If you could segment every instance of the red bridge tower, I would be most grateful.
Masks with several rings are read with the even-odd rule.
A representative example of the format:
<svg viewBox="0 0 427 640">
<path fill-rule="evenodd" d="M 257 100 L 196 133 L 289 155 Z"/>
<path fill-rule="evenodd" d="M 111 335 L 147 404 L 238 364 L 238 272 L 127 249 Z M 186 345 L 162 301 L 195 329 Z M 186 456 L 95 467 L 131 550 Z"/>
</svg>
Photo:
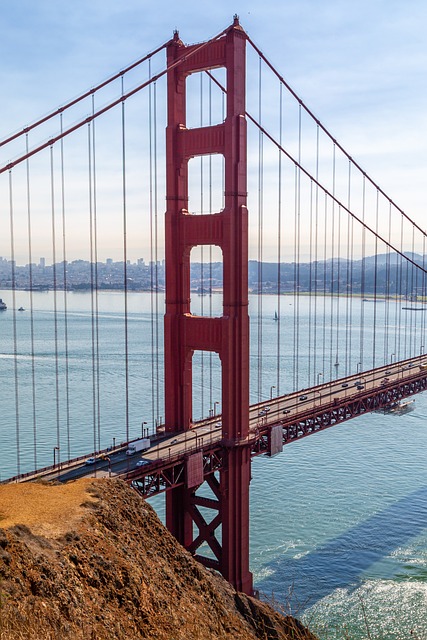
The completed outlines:
<svg viewBox="0 0 427 640">
<path fill-rule="evenodd" d="M 168 121 L 166 137 L 167 160 L 166 263 L 165 367 L 165 424 L 168 431 L 186 431 L 192 429 L 192 359 L 195 349 L 219 353 L 222 374 L 222 412 L 223 462 L 219 482 L 212 473 L 206 479 L 216 499 L 197 496 L 196 490 L 203 480 L 203 464 L 201 451 L 187 460 L 187 481 L 185 487 L 172 489 L 166 496 L 166 522 L 169 529 L 181 543 L 206 565 L 218 569 L 237 589 L 247 593 L 252 593 L 252 575 L 249 570 L 249 513 L 250 449 L 248 444 L 249 426 L 249 371 L 248 250 L 247 182 L 245 98 L 245 61 L 246 35 L 235 16 L 233 25 L 220 38 L 202 45 L 184 46 L 176 33 L 168 48 Z M 192 316 L 190 309 L 190 251 L 196 245 L 216 245 L 221 248 L 223 256 L 223 315 L 217 318 Z M 189 74 L 225 66 L 227 99 L 226 119 L 221 125 L 186 129 L 186 79 Z M 188 213 L 188 162 L 191 157 L 223 153 L 225 165 L 225 206 L 222 211 L 208 215 L 193 215 Z M 209 524 L 199 512 L 198 506 L 213 508 L 218 512 Z M 198 556 L 195 552 L 203 542 L 207 542 L 215 559 Z"/>
</svg>

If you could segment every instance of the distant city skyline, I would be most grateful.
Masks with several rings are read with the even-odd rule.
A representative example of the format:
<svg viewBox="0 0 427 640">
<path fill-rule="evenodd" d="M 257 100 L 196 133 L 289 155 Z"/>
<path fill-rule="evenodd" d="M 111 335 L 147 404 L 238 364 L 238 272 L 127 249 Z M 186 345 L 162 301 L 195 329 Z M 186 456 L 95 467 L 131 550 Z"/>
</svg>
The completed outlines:
<svg viewBox="0 0 427 640">
<path fill-rule="evenodd" d="M 313 292 L 338 294 L 372 294 L 410 298 L 426 295 L 426 282 L 422 271 L 397 254 L 390 253 L 373 256 L 367 256 L 362 260 L 348 260 L 341 258 L 311 262 L 282 262 L 279 269 L 279 263 L 250 260 L 248 266 L 248 287 L 250 292 L 277 293 Z M 145 263 L 142 258 L 133 263 L 128 259 L 125 270 L 123 261 L 116 262 L 111 259 L 94 264 L 84 260 L 77 260 L 49 265 L 41 258 L 38 264 L 18 266 L 0 257 L 0 289 L 24 289 L 41 290 L 64 289 L 71 290 L 106 289 L 144 291 L 165 291 L 165 260 Z M 190 289 L 202 295 L 221 290 L 223 283 L 223 270 L 221 262 L 206 263 L 192 262 L 190 270 Z M 424 268 L 427 256 L 411 254 L 411 259 Z M 347 283 L 351 272 L 351 286 Z M 350 270 L 345 265 L 351 265 Z"/>
</svg>

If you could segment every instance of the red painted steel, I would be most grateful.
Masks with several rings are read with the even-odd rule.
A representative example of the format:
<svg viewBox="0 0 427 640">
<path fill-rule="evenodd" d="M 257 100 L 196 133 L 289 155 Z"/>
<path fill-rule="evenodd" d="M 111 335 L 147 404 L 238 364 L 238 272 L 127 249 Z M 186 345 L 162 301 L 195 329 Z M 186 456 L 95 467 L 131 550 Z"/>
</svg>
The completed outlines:
<svg viewBox="0 0 427 640">
<path fill-rule="evenodd" d="M 170 432 L 190 430 L 192 426 L 192 359 L 194 350 L 216 351 L 220 356 L 222 370 L 222 431 L 226 460 L 220 474 L 220 521 L 222 528 L 222 547 L 218 560 L 221 572 L 236 588 L 247 593 L 252 593 L 252 576 L 249 570 L 249 511 L 250 449 L 246 440 L 249 430 L 249 331 L 247 274 L 248 260 L 247 179 L 245 101 L 245 65 L 246 35 L 236 19 L 223 36 L 207 44 L 198 52 L 194 46 L 184 46 L 176 33 L 168 48 L 168 122 L 166 134 L 167 158 L 166 265 L 165 366 L 165 429 Z M 221 248 L 223 256 L 223 315 L 219 318 L 195 317 L 190 310 L 190 253 L 193 246 L 215 244 Z M 225 66 L 227 85 L 227 107 L 225 123 L 216 126 L 186 129 L 186 79 L 191 73 Z M 223 153 L 225 168 L 225 206 L 223 211 L 209 215 L 191 215 L 188 211 L 188 160 L 194 156 Z M 193 522 L 200 528 L 194 508 L 194 490 L 179 487 L 167 493 L 166 525 L 186 548 L 194 549 Z M 212 527 L 203 527 L 199 535 L 212 537 Z"/>
<path fill-rule="evenodd" d="M 272 432 L 281 433 L 283 446 L 370 412 L 382 410 L 397 402 L 427 390 L 427 378 L 426 371 L 416 373 L 405 381 L 397 381 L 386 389 L 380 385 L 359 395 L 348 399 L 344 397 L 338 398 L 338 403 L 328 400 L 314 408 L 299 411 L 296 416 L 282 417 L 281 411 L 277 417 L 268 417 L 268 422 L 261 424 L 250 434 L 250 448 L 251 456 L 272 455 L 271 439 L 276 437 Z M 122 477 L 133 485 L 136 490 L 144 497 L 150 497 L 161 492 L 168 492 L 185 483 L 184 465 L 186 453 L 182 450 L 173 458 L 167 457 L 156 460 L 152 465 L 124 473 Z M 209 485 L 216 500 L 192 496 L 192 504 L 219 510 L 221 496 L 216 487 L 214 474 L 221 471 L 228 462 L 226 450 L 218 441 L 201 446 L 203 450 L 203 467 L 204 479 Z M 15 479 L 8 479 L 9 483 Z"/>
</svg>

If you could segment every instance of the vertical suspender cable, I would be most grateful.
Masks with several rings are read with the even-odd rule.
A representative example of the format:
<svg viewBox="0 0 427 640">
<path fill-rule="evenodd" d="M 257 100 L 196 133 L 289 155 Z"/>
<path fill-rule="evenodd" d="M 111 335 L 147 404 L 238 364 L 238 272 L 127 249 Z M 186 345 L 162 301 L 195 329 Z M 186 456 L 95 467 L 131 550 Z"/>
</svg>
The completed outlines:
<svg viewBox="0 0 427 640">
<path fill-rule="evenodd" d="M 262 401 L 262 391 L 263 371 L 262 362 L 263 356 L 262 331 L 263 319 L 262 321 L 263 305 L 262 295 L 263 289 L 263 190 L 263 135 L 260 128 L 258 140 L 258 293 L 257 297 L 258 307 L 258 317 L 257 321 L 258 331 L 258 360 L 257 364 L 258 368 L 258 402 Z M 261 72 L 261 58 L 259 58 L 258 104 L 258 111 L 259 123 L 261 124 L 262 109 L 261 96 L 262 79 Z"/>
<path fill-rule="evenodd" d="M 298 107 L 298 164 L 299 166 L 295 165 L 295 200 L 294 223 L 295 227 L 294 244 L 294 356 L 293 360 L 294 378 L 294 390 L 298 389 L 299 383 L 299 313 L 300 301 L 299 294 L 300 266 L 300 209 L 301 187 L 301 175 L 299 167 L 301 162 L 301 136 L 302 132 L 301 111 L 301 103 Z"/>
<path fill-rule="evenodd" d="M 278 237 L 278 244 L 277 259 L 278 263 L 277 276 L 277 346 L 276 369 L 276 392 L 279 397 L 281 388 L 280 381 L 280 370 L 281 342 L 280 344 L 281 328 L 281 239 L 282 217 L 282 153 L 279 148 L 278 163 L 278 225 L 277 229 Z M 283 108 L 283 85 L 280 83 L 280 92 L 279 107 L 280 111 L 279 124 L 279 141 L 281 147 L 282 145 L 283 123 L 283 116 L 282 112 Z"/>
<path fill-rule="evenodd" d="M 27 206 L 27 219 L 28 241 L 29 271 L 30 321 L 31 360 L 31 379 L 32 401 L 33 435 L 33 457 L 34 469 L 38 469 L 37 458 L 37 424 L 36 401 L 36 385 L 35 362 L 35 345 L 34 322 L 33 280 L 32 234 L 31 200 L 30 185 L 30 169 L 29 160 L 27 157 L 26 164 L 26 184 Z M 26 143 L 26 152 L 28 153 L 29 147 L 28 132 L 25 137 Z"/>
<path fill-rule="evenodd" d="M 376 334 L 377 312 L 377 301 L 378 269 L 378 239 L 375 235 L 374 266 L 374 312 L 373 325 L 372 358 L 372 368 L 375 368 L 376 364 Z M 377 189 L 376 194 L 376 211 L 375 218 L 376 216 L 375 230 L 378 234 L 378 223 L 379 201 L 379 193 Z"/>
<path fill-rule="evenodd" d="M 385 335 L 383 353 L 383 365 L 388 362 L 389 345 L 390 331 L 390 308 L 391 286 L 391 264 L 390 260 L 391 256 L 391 251 L 389 246 L 387 246 L 386 259 L 385 286 L 384 294 L 385 296 Z M 389 203 L 388 218 L 388 242 L 391 243 L 391 203 Z"/>
<path fill-rule="evenodd" d="M 100 368 L 99 345 L 99 305 L 98 260 L 97 207 L 97 190 L 96 139 L 95 132 L 96 120 L 94 119 L 92 123 L 92 138 L 93 188 L 93 236 L 94 242 L 93 246 L 94 252 L 94 273 L 95 295 L 94 301 L 95 323 L 96 383 L 96 400 L 97 422 L 97 428 L 98 448 L 101 449 L 101 428 L 100 397 Z M 94 96 L 92 96 L 92 104 L 93 112 L 95 111 Z"/>
<path fill-rule="evenodd" d="M 91 129 L 91 124 L 89 121 L 87 130 L 88 154 L 88 192 L 89 214 L 89 228 L 90 250 L 90 280 L 91 286 L 90 290 L 91 294 L 91 354 L 92 376 L 92 411 L 93 433 L 93 438 L 94 452 L 100 449 L 98 437 L 96 399 L 96 355 L 95 318 L 95 314 L 94 310 L 95 306 L 94 300 L 95 288 L 94 259 L 94 235 L 93 212 L 93 187 L 92 164 Z"/>
<path fill-rule="evenodd" d="M 393 353 L 397 359 L 399 341 L 400 327 L 398 320 L 398 311 L 400 296 L 399 268 L 399 260 L 400 256 L 396 253 L 394 257 L 395 261 L 394 275 L 395 283 L 395 293 L 394 297 L 395 301 L 394 310 L 394 324 L 395 328 Z M 391 359 L 391 353 L 390 356 Z"/>
<path fill-rule="evenodd" d="M 335 378 L 338 378 L 340 362 L 339 361 L 339 351 L 340 343 L 339 345 L 340 328 L 341 324 L 340 319 L 340 300 L 341 294 L 340 290 L 341 268 L 341 206 L 338 206 L 337 236 L 337 275 L 336 280 L 337 284 L 336 317 L 336 353 L 334 367 L 335 365 Z"/>
<path fill-rule="evenodd" d="M 308 317 L 308 369 L 307 374 L 309 382 L 312 380 L 314 385 L 316 384 L 316 377 L 315 368 L 312 375 L 312 357 L 313 356 L 312 349 L 312 307 L 313 285 L 313 258 L 312 254 L 313 246 L 313 181 L 310 179 L 310 193 L 309 216 L 309 268 L 308 291 L 308 300 L 309 302 Z"/>
<path fill-rule="evenodd" d="M 314 238 L 314 307 L 313 311 L 314 315 L 314 321 L 313 366 L 313 375 L 315 376 L 317 372 L 317 358 L 318 360 L 317 343 L 318 328 L 317 321 L 318 295 L 318 249 L 319 227 L 319 147 L 319 137 L 320 129 L 317 123 L 316 132 L 316 161 L 315 176 L 316 180 L 315 191 L 315 225 Z M 324 375 L 324 371 L 322 370 L 322 376 Z"/>
<path fill-rule="evenodd" d="M 417 316 L 414 320 L 415 327 L 413 339 L 413 356 L 418 355 L 420 352 L 418 346 L 418 335 L 422 320 L 422 316 L 417 314 Z M 419 273 L 419 269 L 415 268 L 414 280 L 415 278 L 414 286 L 416 298 L 417 302 L 419 299 L 419 282 L 421 274 Z M 415 228 L 413 226 L 413 233 Z M 415 237 L 414 242 L 415 244 Z M 415 245 L 414 250 L 415 252 Z"/>
<path fill-rule="evenodd" d="M 346 273 L 347 293 L 346 316 L 346 354 L 347 354 L 345 375 L 347 376 L 351 372 L 352 358 L 352 336 L 353 292 L 353 238 L 354 220 L 352 216 L 349 216 L 347 226 L 347 269 Z M 349 161 L 348 174 L 348 210 L 350 210 L 351 200 L 351 192 L 352 164 L 350 159 Z"/>
<path fill-rule="evenodd" d="M 403 260 L 402 267 L 402 273 L 404 293 L 405 307 L 409 299 L 409 263 L 405 260 Z M 408 338 L 408 314 L 405 310 L 403 327 L 404 329 L 404 338 L 403 357 L 405 360 L 408 356 L 407 348 Z M 405 242 L 403 240 L 403 246 L 405 246 Z M 402 307 L 402 303 L 400 306 Z"/>
<path fill-rule="evenodd" d="M 354 220 L 353 216 L 350 216 L 349 225 L 348 257 L 350 261 L 349 277 L 346 282 L 350 281 L 349 294 L 350 297 L 348 323 L 349 323 L 348 346 L 348 366 L 347 370 L 349 374 L 351 370 L 353 344 L 353 334 L 352 330 L 353 316 L 353 294 L 354 290 L 353 288 L 354 266 Z M 349 185 L 348 193 L 349 211 L 350 209 L 350 202 L 351 194 L 350 187 Z M 349 160 L 349 184 L 350 186 L 351 168 L 351 163 Z"/>
<path fill-rule="evenodd" d="M 14 218 L 13 195 L 12 170 L 9 170 L 9 209 L 10 231 L 11 257 L 12 298 L 13 302 L 12 316 L 14 355 L 14 380 L 15 402 L 15 435 L 17 463 L 17 474 L 20 475 L 20 423 L 19 400 L 19 388 L 18 365 L 17 331 L 16 314 L 16 292 L 15 269 L 15 254 L 14 231 Z"/>
<path fill-rule="evenodd" d="M 395 268 L 396 276 L 395 274 L 396 282 L 396 295 L 395 316 L 394 320 L 396 329 L 394 350 L 393 354 L 397 362 L 400 358 L 401 327 L 400 321 L 401 309 L 402 282 L 401 277 L 401 267 L 402 259 L 400 254 L 397 254 L 395 260 L 396 258 L 396 270 Z M 402 229 L 403 219 L 401 216 L 401 231 Z M 401 251 L 402 246 L 400 246 Z M 402 245 L 402 239 L 401 242 Z"/>
<path fill-rule="evenodd" d="M 68 310 L 67 277 L 67 264 L 66 241 L 66 223 L 65 200 L 65 181 L 64 158 L 64 141 L 61 137 L 60 146 L 61 185 L 62 233 L 62 252 L 63 274 L 63 288 L 64 310 L 64 326 L 65 370 L 65 387 L 66 419 L 67 458 L 71 459 L 70 430 L 70 408 L 69 385 L 69 351 L 68 328 Z M 63 115 L 61 112 L 60 117 L 60 126 L 61 134 L 63 131 Z"/>
<path fill-rule="evenodd" d="M 149 179 L 150 183 L 149 190 L 150 232 L 150 300 L 151 336 L 151 365 L 152 375 L 151 392 L 152 418 L 153 424 L 158 425 L 160 418 L 160 384 L 159 361 L 159 297 L 158 293 L 159 287 L 158 260 L 158 212 L 157 191 L 158 187 L 157 148 L 157 93 L 156 82 L 149 86 Z M 151 61 L 149 61 L 149 73 L 151 77 Z"/>
<path fill-rule="evenodd" d="M 308 301 L 308 344 L 307 348 L 308 354 L 308 359 L 307 376 L 310 386 L 310 381 L 313 380 L 313 385 L 316 385 L 316 367 L 313 366 L 312 353 L 314 358 L 314 365 L 316 362 L 316 356 L 313 352 L 313 231 L 314 227 L 313 220 L 314 209 L 313 205 L 314 187 L 312 178 L 310 176 L 310 193 L 309 216 L 309 256 Z"/>
<path fill-rule="evenodd" d="M 365 298 L 366 278 L 365 264 L 366 260 L 366 231 L 364 225 L 362 228 L 362 251 L 361 272 L 360 315 L 359 349 L 359 358 L 358 363 L 360 363 L 360 370 L 363 370 L 364 366 L 364 318 L 365 314 L 363 300 Z M 366 191 L 366 185 L 365 176 L 363 176 L 362 201 L 362 221 L 365 222 Z"/>
<path fill-rule="evenodd" d="M 55 390 L 56 412 L 56 417 L 57 455 L 57 462 L 59 465 L 61 459 L 60 440 L 60 422 L 59 381 L 59 358 L 58 335 L 58 321 L 57 288 L 58 284 L 57 279 L 56 248 L 55 195 L 54 164 L 54 149 L 52 144 L 50 147 L 50 164 L 51 198 L 51 221 L 52 243 L 52 251 L 53 287 L 54 315 L 54 333 L 55 355 Z"/>
<path fill-rule="evenodd" d="M 416 314 L 410 314 L 409 346 L 409 357 L 415 356 L 415 348 L 417 333 L 417 319 Z M 407 266 L 411 269 L 410 286 L 410 291 L 411 305 L 417 303 L 417 293 L 415 284 L 416 280 L 416 276 L 418 269 L 415 270 L 415 268 L 413 264 Z M 411 250 L 413 260 L 415 257 L 415 228 L 416 227 L 412 226 L 412 245 Z"/>
<path fill-rule="evenodd" d="M 99 376 L 100 372 L 99 351 L 99 311 L 98 288 L 98 262 L 97 239 L 97 203 L 96 180 L 96 153 L 95 120 L 88 124 L 88 136 L 89 190 L 90 242 L 90 262 L 91 284 L 91 331 L 92 353 L 92 393 L 94 438 L 95 450 L 99 450 L 101 446 L 100 389 L 100 383 Z M 92 96 L 92 114 L 95 111 L 94 96 Z"/>
<path fill-rule="evenodd" d="M 397 315 L 397 319 L 396 324 L 398 328 L 398 332 L 397 349 L 395 353 L 396 361 L 402 359 L 402 316 L 402 306 L 401 302 L 403 294 L 403 261 L 402 257 L 403 247 L 403 231 L 404 219 L 401 215 L 400 236 L 400 253 L 398 257 L 398 291 L 399 289 L 398 303 L 396 311 Z"/>
<path fill-rule="evenodd" d="M 125 101 L 123 100 L 121 104 L 121 115 L 122 159 L 122 194 L 123 216 L 123 258 L 124 268 L 123 272 L 124 282 L 124 329 L 125 363 L 125 404 L 126 426 L 126 441 L 128 442 L 130 438 L 129 427 L 129 355 L 128 332 L 128 289 L 127 266 L 127 225 L 126 172 L 126 149 L 125 126 Z M 124 79 L 122 75 L 121 82 L 122 95 L 124 95 Z"/>
<path fill-rule="evenodd" d="M 324 220 L 323 251 L 323 314 L 322 337 L 322 371 L 326 371 L 326 347 L 327 343 L 326 338 L 326 302 L 327 280 L 328 276 L 327 269 L 327 241 L 328 213 L 328 197 L 326 193 L 324 195 Z"/>
<path fill-rule="evenodd" d="M 334 341 L 334 312 L 335 280 L 335 198 L 336 162 L 336 147 L 334 143 L 333 148 L 333 159 L 332 182 L 332 194 L 333 196 L 332 201 L 331 224 L 331 255 L 330 294 L 330 353 L 329 357 L 330 371 L 329 380 L 333 380 L 333 363 Z"/>
</svg>

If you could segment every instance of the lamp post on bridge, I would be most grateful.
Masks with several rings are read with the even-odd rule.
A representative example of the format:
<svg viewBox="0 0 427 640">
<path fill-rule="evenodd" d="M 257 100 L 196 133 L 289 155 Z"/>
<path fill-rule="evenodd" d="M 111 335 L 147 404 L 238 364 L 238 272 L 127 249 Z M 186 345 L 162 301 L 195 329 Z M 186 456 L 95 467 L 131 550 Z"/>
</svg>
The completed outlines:
<svg viewBox="0 0 427 640">
<path fill-rule="evenodd" d="M 144 425 L 147 425 L 147 422 L 145 421 L 143 421 L 141 425 L 141 429 L 142 437 L 143 439 L 145 435 L 145 433 Z"/>
<path fill-rule="evenodd" d="M 56 451 L 58 451 L 58 464 L 59 462 L 59 452 L 60 448 L 59 446 L 55 446 L 53 449 L 53 466 L 55 469 L 56 465 Z"/>
<path fill-rule="evenodd" d="M 277 386 L 273 385 L 270 388 L 270 400 L 274 399 L 273 398 L 273 390 L 277 388 L 275 387 Z"/>
<path fill-rule="evenodd" d="M 390 363 L 393 364 L 395 355 L 397 354 L 393 353 L 392 353 L 390 357 Z"/>
<path fill-rule="evenodd" d="M 360 372 L 360 368 L 362 365 L 362 363 L 360 362 L 357 363 L 356 374 L 359 374 Z"/>
<path fill-rule="evenodd" d="M 320 382 L 320 377 L 324 378 L 323 377 L 323 373 L 321 372 L 320 371 L 317 375 L 317 386 L 319 386 Z"/>
<path fill-rule="evenodd" d="M 216 414 L 216 408 L 218 404 L 219 406 L 219 401 L 215 401 L 213 407 L 213 415 L 215 418 Z"/>
</svg>

